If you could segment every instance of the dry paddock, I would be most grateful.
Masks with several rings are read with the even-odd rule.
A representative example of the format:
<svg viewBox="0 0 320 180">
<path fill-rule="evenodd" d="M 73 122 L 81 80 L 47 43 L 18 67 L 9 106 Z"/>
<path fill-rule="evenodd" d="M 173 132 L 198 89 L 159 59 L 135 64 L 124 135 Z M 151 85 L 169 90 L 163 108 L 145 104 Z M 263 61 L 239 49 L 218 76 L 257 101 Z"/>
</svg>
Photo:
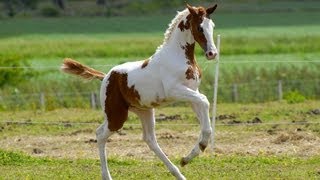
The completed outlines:
<svg viewBox="0 0 320 180">
<path fill-rule="evenodd" d="M 238 125 L 236 126 L 217 126 L 216 133 L 216 139 L 214 152 L 209 148 L 205 151 L 205 155 L 209 155 L 213 154 L 218 155 L 242 154 L 245 155 L 284 155 L 306 157 L 320 155 L 320 138 L 319 133 L 312 131 L 307 127 L 311 125 L 260 125 L 248 126 Z M 90 128 L 79 130 L 61 135 L 36 136 L 32 135 L 23 135 L 0 138 L 0 147 L 7 150 L 22 151 L 35 156 L 46 156 L 58 158 L 69 158 L 73 159 L 82 158 L 98 158 L 95 135 L 95 128 Z M 111 136 L 107 144 L 108 154 L 114 157 L 128 157 L 142 159 L 153 159 L 157 157 L 149 150 L 145 142 L 142 141 L 141 127 L 127 125 L 122 131 Z M 165 126 L 159 125 L 156 132 L 159 144 L 167 155 L 171 157 L 179 157 L 186 155 L 198 138 L 199 126 L 192 125 L 177 129 L 169 125 Z"/>
</svg>

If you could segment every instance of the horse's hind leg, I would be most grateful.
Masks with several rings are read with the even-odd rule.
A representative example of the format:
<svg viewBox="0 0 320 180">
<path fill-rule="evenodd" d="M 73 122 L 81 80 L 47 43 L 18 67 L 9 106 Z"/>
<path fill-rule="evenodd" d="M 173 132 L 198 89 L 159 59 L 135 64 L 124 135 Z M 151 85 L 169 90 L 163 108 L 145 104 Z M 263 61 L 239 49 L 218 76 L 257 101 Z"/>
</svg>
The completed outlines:
<svg viewBox="0 0 320 180">
<path fill-rule="evenodd" d="M 177 167 L 171 162 L 158 145 L 155 134 L 155 124 L 154 109 L 150 109 L 148 110 L 130 110 L 133 111 L 140 118 L 143 128 L 143 139 L 147 144 L 152 151 L 156 154 L 167 167 L 173 176 L 174 175 L 177 179 L 181 180 L 184 180 L 185 178 L 181 173 Z"/>
<path fill-rule="evenodd" d="M 97 128 L 96 133 L 97 141 L 99 152 L 100 160 L 101 164 L 102 178 L 104 180 L 110 180 L 112 179 L 108 168 L 106 157 L 106 150 L 105 148 L 108 137 L 114 133 L 108 129 L 108 121 L 106 117 L 104 123 Z"/>
</svg>

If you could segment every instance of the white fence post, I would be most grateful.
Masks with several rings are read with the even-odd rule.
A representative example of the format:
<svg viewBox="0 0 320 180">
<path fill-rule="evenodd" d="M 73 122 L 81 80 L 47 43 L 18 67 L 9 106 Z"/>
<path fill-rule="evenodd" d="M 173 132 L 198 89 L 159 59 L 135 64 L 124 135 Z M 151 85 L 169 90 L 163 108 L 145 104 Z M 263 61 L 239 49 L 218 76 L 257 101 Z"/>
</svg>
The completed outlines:
<svg viewBox="0 0 320 180">
<path fill-rule="evenodd" d="M 215 124 L 216 118 L 217 100 L 218 82 L 219 70 L 220 52 L 220 35 L 217 35 L 217 50 L 216 65 L 215 72 L 214 87 L 213 98 L 212 113 L 212 117 L 211 124 L 212 128 L 211 143 L 211 147 L 212 151 L 214 149 L 215 133 Z"/>
</svg>

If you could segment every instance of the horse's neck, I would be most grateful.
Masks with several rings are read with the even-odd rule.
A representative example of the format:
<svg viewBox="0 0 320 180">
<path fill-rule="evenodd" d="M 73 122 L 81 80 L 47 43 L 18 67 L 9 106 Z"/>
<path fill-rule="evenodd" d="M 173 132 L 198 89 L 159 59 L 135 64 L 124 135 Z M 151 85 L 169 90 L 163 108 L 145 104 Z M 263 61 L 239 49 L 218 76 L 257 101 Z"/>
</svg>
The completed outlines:
<svg viewBox="0 0 320 180">
<path fill-rule="evenodd" d="M 178 56 L 178 58 L 173 60 L 184 62 L 188 60 L 186 56 L 186 48 L 189 44 L 188 51 L 188 53 L 194 55 L 194 45 L 195 41 L 190 30 L 191 29 L 182 31 L 178 28 L 175 28 L 175 29 L 167 43 L 163 46 L 162 50 L 164 50 L 166 55 L 169 54 L 173 54 L 177 56 Z"/>
</svg>

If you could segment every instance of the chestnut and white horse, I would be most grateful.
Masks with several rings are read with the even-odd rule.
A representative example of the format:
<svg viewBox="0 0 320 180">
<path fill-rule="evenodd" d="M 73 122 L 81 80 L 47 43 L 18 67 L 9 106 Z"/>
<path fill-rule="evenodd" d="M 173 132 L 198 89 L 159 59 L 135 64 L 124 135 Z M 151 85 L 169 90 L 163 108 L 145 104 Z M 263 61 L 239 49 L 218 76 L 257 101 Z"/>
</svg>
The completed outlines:
<svg viewBox="0 0 320 180">
<path fill-rule="evenodd" d="M 214 59 L 217 54 L 217 50 L 213 41 L 214 22 L 209 17 L 215 10 L 217 5 L 206 9 L 202 7 L 192 7 L 188 5 L 184 11 L 178 13 L 169 26 L 165 34 L 165 38 L 163 43 L 149 59 L 142 61 L 124 63 L 113 68 L 106 74 L 83 65 L 71 59 L 65 59 L 61 68 L 64 72 L 77 75 L 86 79 L 98 79 L 102 81 L 100 95 L 102 108 L 105 115 L 103 124 L 97 129 L 96 133 L 102 172 L 102 179 L 111 179 L 110 173 L 107 166 L 105 146 L 108 138 L 115 132 L 122 128 L 128 116 L 128 111 L 134 112 L 141 120 L 143 128 L 143 138 L 149 147 L 163 162 L 172 174 L 178 179 L 186 179 L 179 170 L 168 158 L 158 145 L 155 134 L 155 117 L 154 108 L 175 101 L 185 101 L 190 102 L 195 113 L 201 125 L 201 132 L 198 140 L 193 148 L 188 155 L 181 160 L 181 166 L 185 165 L 207 147 L 212 131 L 210 124 L 209 113 L 209 102 L 205 95 L 201 94 L 198 90 L 201 78 L 201 71 L 194 56 L 195 42 L 199 44 L 204 51 L 205 55 L 208 60 Z"/>
</svg>

